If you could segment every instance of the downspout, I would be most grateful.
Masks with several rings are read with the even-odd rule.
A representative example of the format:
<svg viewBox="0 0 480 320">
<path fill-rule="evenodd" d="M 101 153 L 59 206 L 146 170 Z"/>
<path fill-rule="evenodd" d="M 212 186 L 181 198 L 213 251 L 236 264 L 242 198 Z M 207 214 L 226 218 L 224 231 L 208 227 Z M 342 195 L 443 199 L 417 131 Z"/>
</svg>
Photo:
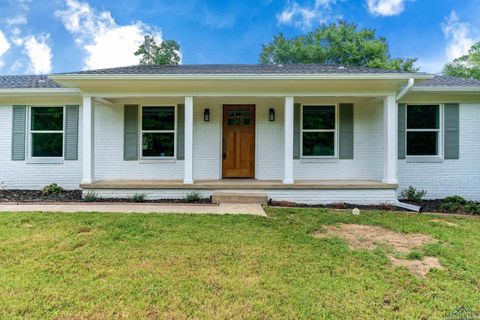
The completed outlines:
<svg viewBox="0 0 480 320">
<path fill-rule="evenodd" d="M 396 95 L 396 102 L 397 102 L 403 97 L 407 94 L 414 85 L 414 78 L 410 78 L 408 81 L 407 85 Z M 397 200 L 396 202 L 396 206 L 412 211 L 419 212 L 421 211 L 421 207 L 410 204 L 404 203 Z"/>
<path fill-rule="evenodd" d="M 414 78 L 410 78 L 408 81 L 407 85 L 396 95 L 396 101 L 398 102 L 401 98 L 407 94 L 414 85 Z"/>
</svg>

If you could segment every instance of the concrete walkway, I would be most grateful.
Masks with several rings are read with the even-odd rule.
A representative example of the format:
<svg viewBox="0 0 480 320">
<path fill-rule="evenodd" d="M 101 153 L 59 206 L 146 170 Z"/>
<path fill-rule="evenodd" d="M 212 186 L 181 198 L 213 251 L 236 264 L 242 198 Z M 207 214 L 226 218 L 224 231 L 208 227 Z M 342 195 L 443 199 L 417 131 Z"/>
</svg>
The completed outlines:
<svg viewBox="0 0 480 320">
<path fill-rule="evenodd" d="M 80 202 L 78 203 L 0 203 L 0 212 L 66 212 L 70 213 L 77 212 L 100 212 L 137 213 L 175 213 L 198 214 L 242 214 L 260 216 L 267 216 L 261 205 L 257 204 L 172 204 L 135 203 L 109 203 L 105 202 L 89 203 L 84 203 Z"/>
</svg>

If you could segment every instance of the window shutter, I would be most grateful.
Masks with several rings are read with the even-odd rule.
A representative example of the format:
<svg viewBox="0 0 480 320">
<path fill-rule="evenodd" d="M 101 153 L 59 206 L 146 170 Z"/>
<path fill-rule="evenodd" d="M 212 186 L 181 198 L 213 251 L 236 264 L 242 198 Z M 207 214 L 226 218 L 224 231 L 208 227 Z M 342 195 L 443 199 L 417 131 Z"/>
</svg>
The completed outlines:
<svg viewBox="0 0 480 320">
<path fill-rule="evenodd" d="M 444 147 L 444 159 L 459 159 L 459 103 L 451 103 L 449 104 L 445 104 L 444 109 L 445 120 L 444 121 L 444 140 L 445 138 Z"/>
<path fill-rule="evenodd" d="M 301 149 L 300 143 L 301 125 L 301 104 L 295 102 L 294 107 L 294 117 L 293 148 L 293 159 L 300 159 Z"/>
<path fill-rule="evenodd" d="M 124 108 L 124 161 L 131 161 L 138 160 L 138 139 L 139 141 L 138 132 L 138 105 L 125 105 Z"/>
<path fill-rule="evenodd" d="M 406 157 L 406 146 L 405 142 L 406 128 L 406 105 L 404 104 L 398 104 L 398 159 L 405 159 Z"/>
<path fill-rule="evenodd" d="M 26 120 L 26 106 L 21 106 L 17 105 L 12 107 L 12 161 L 20 161 L 25 160 L 25 154 Z"/>
<path fill-rule="evenodd" d="M 69 105 L 65 107 L 66 116 L 65 114 L 65 136 L 64 140 L 65 142 L 64 149 L 64 160 L 78 160 L 78 132 L 79 110 L 79 105 Z"/>
<path fill-rule="evenodd" d="M 353 104 L 339 104 L 339 114 L 340 118 L 339 121 L 340 125 L 339 132 L 339 159 L 354 159 L 354 125 Z"/>
<path fill-rule="evenodd" d="M 185 156 L 184 155 L 184 142 L 185 136 L 184 132 L 185 122 L 185 105 L 183 104 L 178 104 L 177 107 L 177 112 L 176 116 L 177 122 L 177 142 L 176 140 L 177 147 L 176 154 L 177 160 L 184 160 Z"/>
</svg>

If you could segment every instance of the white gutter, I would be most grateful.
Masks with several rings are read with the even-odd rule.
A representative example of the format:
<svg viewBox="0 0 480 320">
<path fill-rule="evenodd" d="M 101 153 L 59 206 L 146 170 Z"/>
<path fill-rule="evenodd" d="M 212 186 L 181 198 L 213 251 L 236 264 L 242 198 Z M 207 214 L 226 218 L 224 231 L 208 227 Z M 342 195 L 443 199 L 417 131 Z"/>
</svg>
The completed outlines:
<svg viewBox="0 0 480 320">
<path fill-rule="evenodd" d="M 410 90 L 414 85 L 414 78 L 410 78 L 408 81 L 407 85 L 397 94 L 396 99 L 397 102 L 410 91 Z"/>
<path fill-rule="evenodd" d="M 407 74 L 157 74 L 153 75 L 141 74 L 75 74 L 51 75 L 48 77 L 55 81 L 68 80 L 178 80 L 266 80 L 317 80 L 321 79 L 330 80 L 383 80 L 399 80 L 410 79 L 414 77 L 417 79 L 426 80 L 431 79 L 433 76 L 426 74 L 412 74 Z"/>
<path fill-rule="evenodd" d="M 416 87 L 411 90 L 413 92 L 471 92 L 476 93 L 480 92 L 480 86 L 474 87 L 476 86 L 454 86 L 450 87 L 436 86 L 426 86 L 424 87 Z"/>
<path fill-rule="evenodd" d="M 69 94 L 77 94 L 81 93 L 81 90 L 77 88 L 12 88 L 10 89 L 0 89 L 0 95 L 9 94 L 9 95 L 14 94 Z"/>
</svg>

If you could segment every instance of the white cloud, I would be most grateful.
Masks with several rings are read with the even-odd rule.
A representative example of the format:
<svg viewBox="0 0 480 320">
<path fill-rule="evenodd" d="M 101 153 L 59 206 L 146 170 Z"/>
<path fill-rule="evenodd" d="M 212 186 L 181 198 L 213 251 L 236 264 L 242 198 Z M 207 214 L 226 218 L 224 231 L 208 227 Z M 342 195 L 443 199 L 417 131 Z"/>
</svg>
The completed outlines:
<svg viewBox="0 0 480 320">
<path fill-rule="evenodd" d="M 212 11 L 206 10 L 205 11 L 203 16 L 202 14 L 202 18 L 201 21 L 204 25 L 220 29 L 232 27 L 235 23 L 236 17 L 234 14 L 230 13 L 217 13 Z"/>
<path fill-rule="evenodd" d="M 452 11 L 442 24 L 442 30 L 447 40 L 446 52 L 446 56 L 449 61 L 453 60 L 467 53 L 468 51 L 475 42 L 475 40 L 471 33 L 471 27 L 468 23 L 460 21 L 459 17 L 455 11 Z"/>
<path fill-rule="evenodd" d="M 4 61 L 2 60 L 2 56 L 9 50 L 11 46 L 6 37 L 2 31 L 0 31 L 0 67 L 1 69 L 4 65 Z"/>
<path fill-rule="evenodd" d="M 292 25 L 304 29 L 308 29 L 312 27 L 312 22 L 325 22 L 330 15 L 330 5 L 336 3 L 336 0 L 315 0 L 314 6 L 302 6 L 295 2 L 291 2 L 282 12 L 277 15 L 277 20 L 279 24 Z"/>
<path fill-rule="evenodd" d="M 25 53 L 28 57 L 30 61 L 29 71 L 35 74 L 45 74 L 50 73 L 52 67 L 51 63 L 52 55 L 50 48 L 46 42 L 49 36 L 47 35 L 43 35 L 38 38 L 34 36 L 29 37 L 25 42 Z"/>
<path fill-rule="evenodd" d="M 368 9 L 370 13 L 374 15 L 385 16 L 394 16 L 399 14 L 404 11 L 404 4 L 405 0 L 367 0 Z"/>
<path fill-rule="evenodd" d="M 161 41 L 161 35 L 160 31 L 140 22 L 135 22 L 131 24 L 122 26 L 117 24 L 109 11 L 98 12 L 87 3 L 76 0 L 66 0 L 67 9 L 54 12 L 61 19 L 65 27 L 73 36 L 77 45 L 83 47 L 87 54 L 85 58 L 85 69 L 105 68 L 138 64 L 140 58 L 134 55 L 134 53 L 142 43 L 146 34 L 152 34 L 159 41 Z"/>
</svg>

